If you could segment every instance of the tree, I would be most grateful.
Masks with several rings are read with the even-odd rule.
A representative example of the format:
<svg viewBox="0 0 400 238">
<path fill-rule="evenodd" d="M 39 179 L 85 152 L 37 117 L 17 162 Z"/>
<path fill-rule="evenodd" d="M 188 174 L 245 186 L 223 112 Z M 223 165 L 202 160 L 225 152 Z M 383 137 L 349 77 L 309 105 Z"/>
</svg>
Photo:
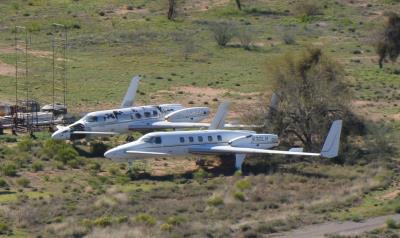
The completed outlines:
<svg viewBox="0 0 400 238">
<path fill-rule="evenodd" d="M 176 13 L 175 10 L 176 4 L 175 0 L 169 0 L 169 5 L 168 16 L 167 16 L 169 20 L 174 20 L 175 14 Z"/>
<path fill-rule="evenodd" d="M 382 68 L 384 60 L 388 58 L 392 61 L 396 61 L 400 54 L 400 16 L 395 13 L 389 13 L 387 17 L 387 21 L 385 25 L 384 29 L 377 39 L 376 44 L 376 50 L 379 57 L 379 67 Z"/>
<path fill-rule="evenodd" d="M 319 49 L 309 48 L 299 57 L 295 57 L 291 54 L 287 55 L 280 62 L 276 62 L 271 68 L 272 75 L 274 82 L 274 90 L 278 98 L 275 102 L 271 112 L 265 120 L 268 129 L 278 133 L 282 137 L 287 138 L 294 137 L 301 141 L 307 151 L 314 150 L 319 150 L 331 122 L 338 118 L 343 118 L 347 111 L 346 105 L 349 103 L 349 96 L 348 91 L 343 81 L 342 71 L 339 65 L 330 59 Z"/>
<path fill-rule="evenodd" d="M 237 6 L 240 11 L 242 10 L 241 1 L 242 0 L 235 0 Z"/>
</svg>

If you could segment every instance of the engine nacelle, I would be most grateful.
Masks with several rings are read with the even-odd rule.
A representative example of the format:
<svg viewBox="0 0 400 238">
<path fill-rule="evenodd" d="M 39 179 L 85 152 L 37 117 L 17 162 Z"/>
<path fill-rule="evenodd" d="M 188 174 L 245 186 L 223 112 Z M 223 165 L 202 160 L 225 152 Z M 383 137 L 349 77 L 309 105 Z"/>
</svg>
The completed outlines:
<svg viewBox="0 0 400 238">
<path fill-rule="evenodd" d="M 191 108 L 186 108 L 175 111 L 165 116 L 165 120 L 172 122 L 198 122 L 208 117 L 210 113 L 210 109 L 207 107 L 193 107 Z"/>
<path fill-rule="evenodd" d="M 249 148 L 268 149 L 277 146 L 279 143 L 278 136 L 274 134 L 252 134 L 250 135 L 244 136 L 236 138 L 231 140 L 229 143 L 232 147 L 244 147 Z"/>
</svg>

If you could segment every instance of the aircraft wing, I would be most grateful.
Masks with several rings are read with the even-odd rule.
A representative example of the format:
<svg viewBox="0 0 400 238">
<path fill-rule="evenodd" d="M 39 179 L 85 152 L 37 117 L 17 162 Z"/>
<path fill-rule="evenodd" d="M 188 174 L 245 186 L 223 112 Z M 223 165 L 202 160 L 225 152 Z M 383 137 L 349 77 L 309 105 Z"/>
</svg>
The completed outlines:
<svg viewBox="0 0 400 238">
<path fill-rule="evenodd" d="M 149 156 L 153 155 L 158 156 L 156 155 L 160 156 L 165 155 L 165 156 L 170 155 L 166 153 L 154 152 L 138 151 L 126 151 L 125 153 L 131 154 L 134 155 L 149 155 Z"/>
<path fill-rule="evenodd" d="M 156 121 L 158 122 L 148 123 L 150 124 L 140 125 L 136 124 L 134 125 L 130 125 L 129 128 L 130 130 L 141 129 L 165 129 L 184 128 L 205 128 L 209 126 L 209 123 L 201 123 L 181 122 L 176 122 L 160 121 Z"/>
<path fill-rule="evenodd" d="M 226 146 L 220 146 L 204 147 L 198 146 L 190 148 L 189 147 L 189 152 L 193 154 L 275 154 L 292 155 L 296 155 L 301 156 L 299 155 L 308 156 L 320 156 L 320 153 L 315 153 L 301 152 L 297 150 L 292 149 L 288 151 L 277 150 L 273 150 L 257 149 L 253 148 L 233 147 L 228 145 Z"/>
<path fill-rule="evenodd" d="M 129 128 L 130 130 L 141 129 L 171 129 L 192 128 L 208 128 L 210 125 L 210 123 L 190 122 L 178 122 L 160 121 L 156 121 L 158 122 L 154 122 L 146 124 L 142 124 L 142 125 L 138 124 L 130 125 Z M 224 127 L 227 128 L 256 128 L 261 127 L 263 126 L 253 125 L 249 125 L 229 124 L 225 124 Z"/>
<path fill-rule="evenodd" d="M 91 135 L 105 136 L 110 135 L 117 135 L 120 133 L 112 132 L 103 132 L 87 131 L 73 131 L 72 134 L 76 134 Z"/>
</svg>

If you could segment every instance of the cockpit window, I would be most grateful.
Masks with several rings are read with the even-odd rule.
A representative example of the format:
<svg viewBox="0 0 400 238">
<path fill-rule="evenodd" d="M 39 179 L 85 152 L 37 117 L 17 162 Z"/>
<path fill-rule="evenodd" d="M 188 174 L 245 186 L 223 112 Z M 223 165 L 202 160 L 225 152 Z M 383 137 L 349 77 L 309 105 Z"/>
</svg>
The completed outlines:
<svg viewBox="0 0 400 238">
<path fill-rule="evenodd" d="M 158 116 L 158 112 L 154 110 L 153 111 L 153 116 L 156 117 Z"/>
<path fill-rule="evenodd" d="M 136 113 L 135 115 L 137 119 L 140 119 L 141 118 L 141 114 L 140 113 Z"/>
<path fill-rule="evenodd" d="M 157 136 L 159 137 L 145 137 L 141 140 L 146 143 L 157 144 L 161 144 L 162 142 L 162 141 L 161 137 Z"/>
<path fill-rule="evenodd" d="M 87 122 L 97 122 L 98 121 L 98 117 L 96 116 L 88 116 L 86 119 Z"/>
</svg>

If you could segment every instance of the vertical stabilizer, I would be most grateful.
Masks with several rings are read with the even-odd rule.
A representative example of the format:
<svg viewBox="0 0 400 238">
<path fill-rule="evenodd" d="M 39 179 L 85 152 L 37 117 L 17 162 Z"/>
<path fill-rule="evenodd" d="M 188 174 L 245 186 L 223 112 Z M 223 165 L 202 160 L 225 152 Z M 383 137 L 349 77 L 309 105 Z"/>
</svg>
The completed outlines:
<svg viewBox="0 0 400 238">
<path fill-rule="evenodd" d="M 126 93 L 121 105 L 121 108 L 125 108 L 133 106 L 135 98 L 137 91 L 138 85 L 141 78 L 140 76 L 135 76 L 131 81 L 131 82 Z"/>
<path fill-rule="evenodd" d="M 224 128 L 225 120 L 230 104 L 229 102 L 224 102 L 219 105 L 216 115 L 211 123 L 209 128 L 210 130 L 215 129 L 222 129 Z"/>
<path fill-rule="evenodd" d="M 342 127 L 342 120 L 337 120 L 332 123 L 332 124 L 324 144 L 322 149 L 321 152 L 321 156 L 327 158 L 332 158 L 338 156 L 340 140 L 341 131 Z"/>
</svg>

